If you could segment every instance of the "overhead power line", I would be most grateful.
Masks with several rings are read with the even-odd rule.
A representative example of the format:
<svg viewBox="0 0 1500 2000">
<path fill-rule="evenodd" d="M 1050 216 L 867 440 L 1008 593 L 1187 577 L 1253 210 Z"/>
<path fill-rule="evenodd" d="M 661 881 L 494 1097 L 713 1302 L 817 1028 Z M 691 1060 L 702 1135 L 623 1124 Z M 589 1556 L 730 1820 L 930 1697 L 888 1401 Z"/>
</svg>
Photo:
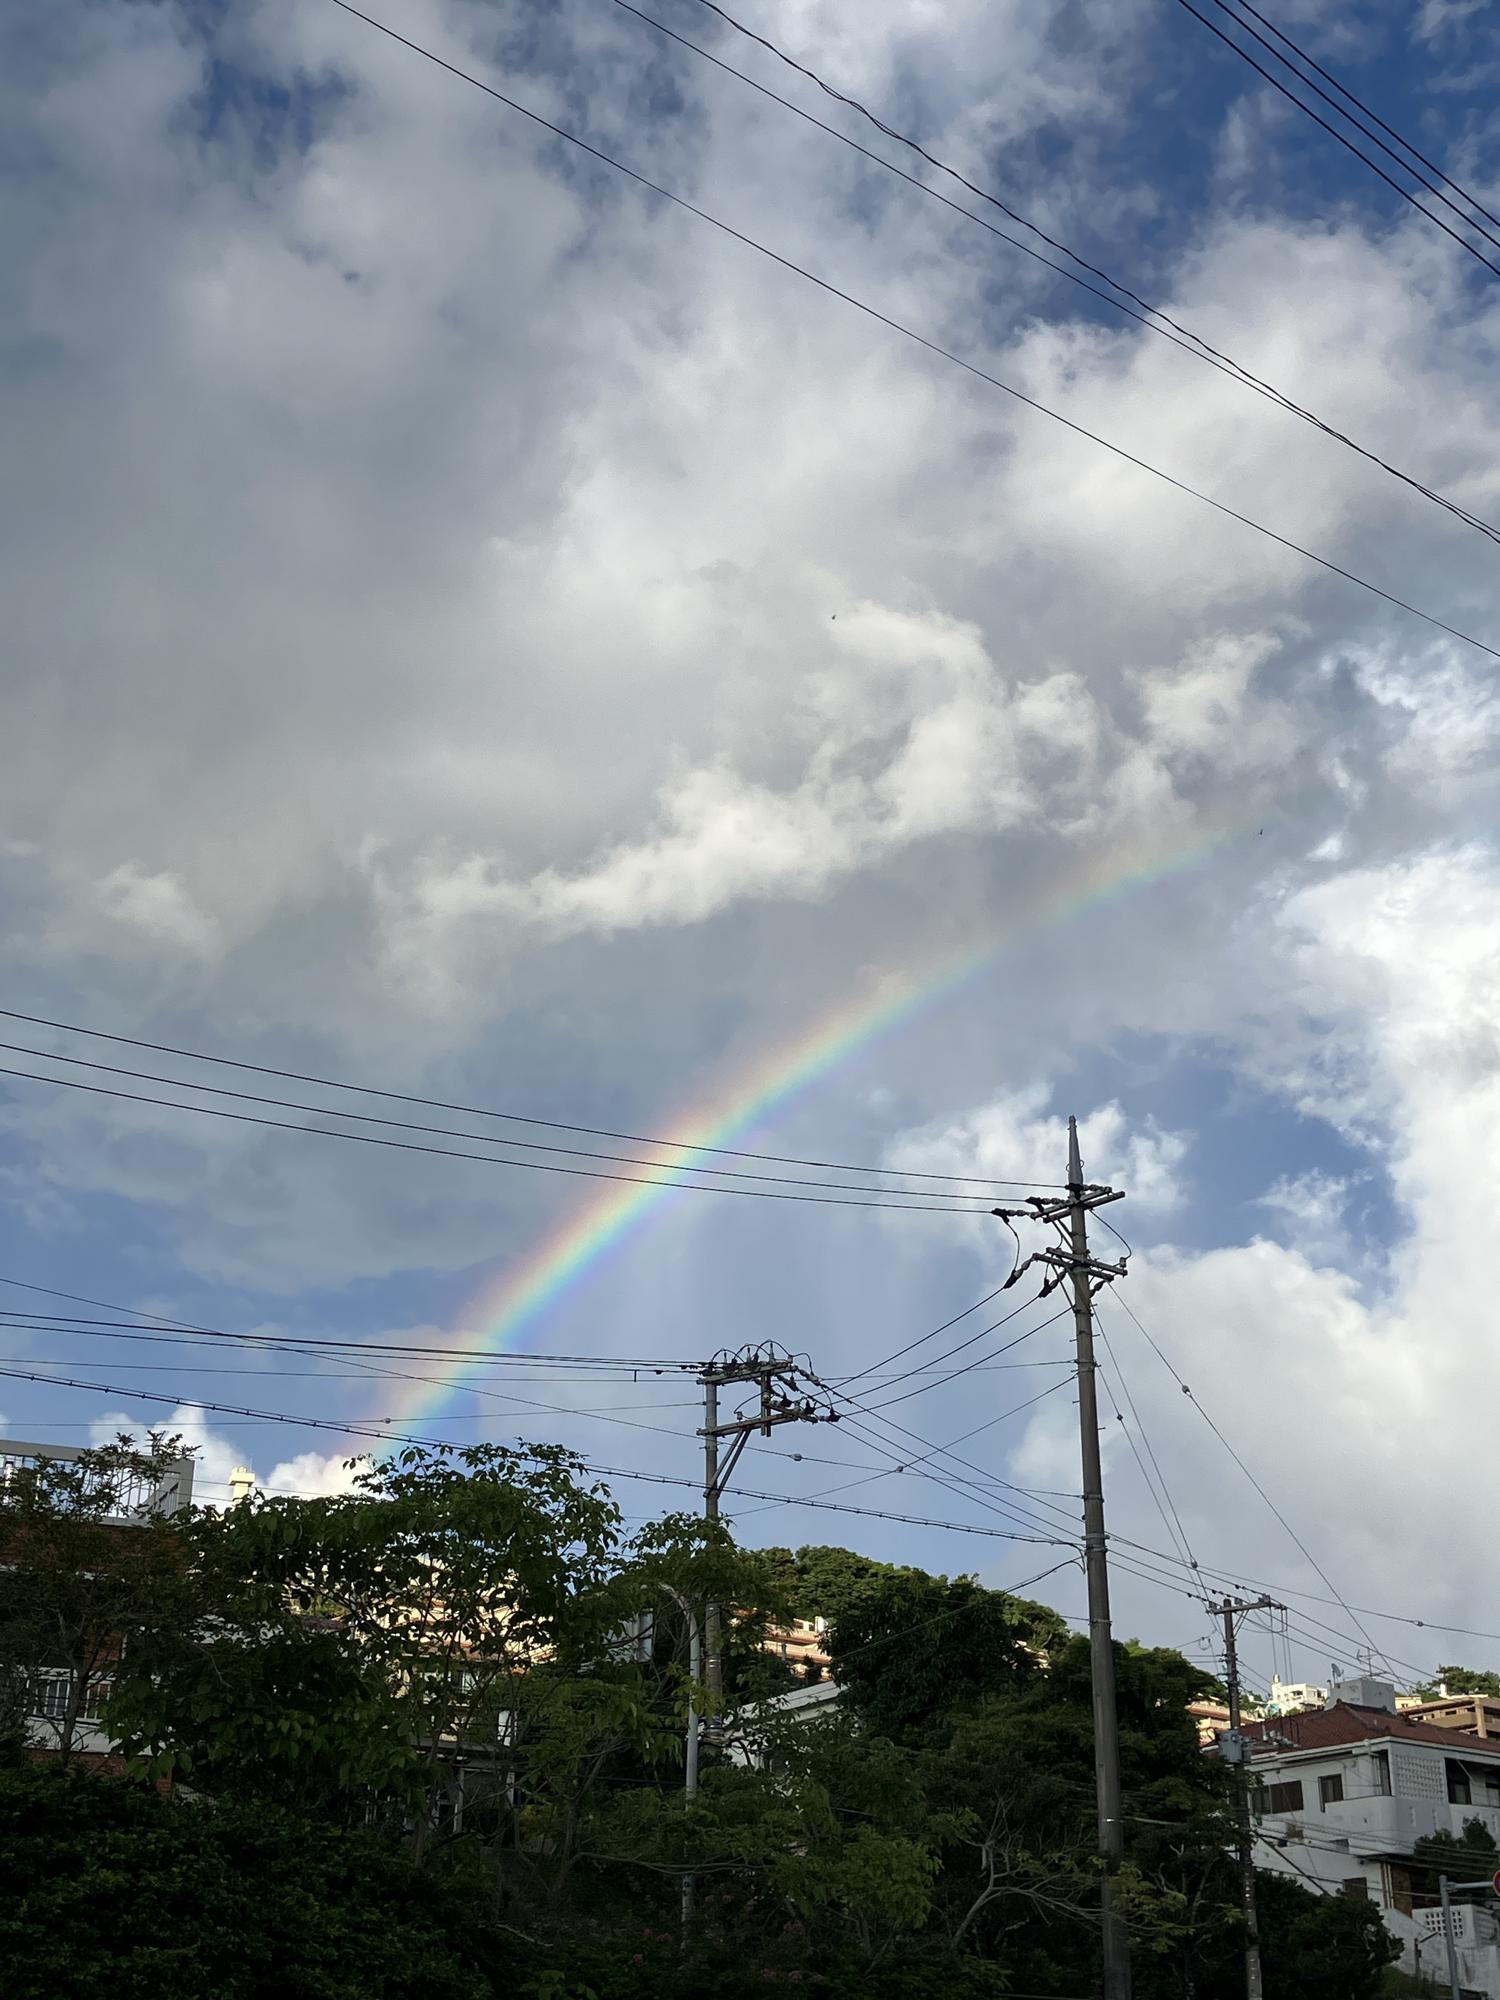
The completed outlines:
<svg viewBox="0 0 1500 2000">
<path fill-rule="evenodd" d="M 100 1097 L 145 1104 L 251 1126 L 431 1156 L 462 1159 L 497 1167 L 624 1184 L 786 1202 L 963 1215 L 977 1212 L 952 1200 L 902 1200 L 894 1189 L 890 1199 L 867 1199 L 857 1195 L 807 1193 L 787 1189 L 739 1187 L 677 1178 L 692 1168 L 666 1166 L 668 1178 L 627 1174 L 565 1165 L 552 1161 L 522 1160 L 321 1125 L 305 1124 L 90 1083 L 74 1078 L 57 1077 L 9 1066 L 0 1066 L 0 1074 Z M 349 1115 L 308 1105 L 310 1115 L 333 1117 Z"/>
<path fill-rule="evenodd" d="M 0 1378 L 17 1379 L 100 1394 L 321 1431 L 384 1445 L 404 1443 L 430 1448 L 465 1449 L 459 1442 L 371 1428 L 367 1423 L 350 1423 L 209 1401 L 182 1394 L 136 1390 L 118 1384 L 38 1375 L 18 1368 L 0 1367 Z M 1351 1607 L 1341 1598 L 1322 1599 L 1274 1581 L 1244 1577 L 1242 1572 L 1217 1570 L 1207 1563 L 1200 1565 L 1202 1575 L 1228 1582 L 1246 1581 L 1306 1601 L 1335 1603 L 1351 1617 L 1356 1610 L 1367 1616 L 1455 1636 L 1467 1636 L 1500 1642 L 1500 1633 L 1462 1627 L 1372 1607 Z M 1009 1540 L 1042 1540 L 973 1524 L 935 1519 L 736 1487 L 739 1496 L 778 1505 L 801 1506 Z M 581 1469 L 599 1476 L 700 1490 L 696 1479 L 581 1461 Z M 1151 1550 L 1113 1534 L 1110 1541 L 1181 1568 L 1181 1559 L 1165 1551 Z M 1202 1591 L 1186 1580 L 1180 1588 L 1182 1595 L 1201 1602 Z M 1067 1538 L 1052 1541 L 1054 1546 L 1074 1546 Z"/>
<path fill-rule="evenodd" d="M 932 1190 L 768 1174 L 754 1170 L 662 1161 L 462 1130 L 239 1090 L 111 1064 L 97 1058 L 84 1058 L 0 1040 L 1 1051 L 211 1096 L 435 1136 L 458 1138 L 493 1146 L 616 1163 L 711 1177 L 716 1180 L 742 1180 L 885 1195 L 930 1194 Z M 954 1194 L 942 1197 L 956 1204 L 975 1204 L 974 1212 L 983 1213 L 992 1196 L 982 1193 Z M 518 1160 L 510 1163 L 530 1167 L 535 1161 Z"/>
<path fill-rule="evenodd" d="M 504 1122 L 674 1151 L 813 1168 L 841 1174 L 899 1174 L 901 1178 L 989 1188 L 1049 1187 L 1057 1184 L 1036 1181 L 997 1179 L 828 1161 L 647 1135 L 545 1118 L 539 1115 L 473 1105 L 291 1069 L 157 1041 L 0 1007 L 0 1019 L 14 1020 L 93 1040 L 102 1040 L 194 1062 L 369 1097 Z M 651 1163 L 667 1169 L 671 1162 Z"/>
<path fill-rule="evenodd" d="M 472 1380 L 442 1383 L 429 1376 L 415 1376 L 406 1371 L 369 1365 L 364 1358 L 367 1353 L 383 1359 L 390 1353 L 400 1358 L 424 1358 L 436 1356 L 448 1364 L 458 1352 L 420 1344 L 364 1343 L 342 1340 L 323 1342 L 319 1336 L 309 1336 L 305 1344 L 299 1337 L 237 1334 L 160 1317 L 138 1324 L 74 1320 L 66 1323 L 61 1316 L 46 1315 L 39 1321 L 39 1330 L 165 1344 L 188 1342 L 200 1337 L 264 1347 L 332 1362 L 336 1367 L 352 1370 L 366 1378 L 405 1380 L 477 1394 Z M 675 1360 L 667 1362 L 631 1356 L 617 1362 L 601 1357 L 523 1355 L 497 1356 L 466 1350 L 475 1360 L 552 1361 L 593 1381 L 628 1378 L 633 1382 L 642 1375 L 659 1376 L 670 1373 L 697 1373 L 702 1364 Z M 137 1309 L 115 1305 L 108 1301 L 58 1291 L 0 1274 L 0 1282 L 117 1312 L 137 1312 Z M 878 1467 L 864 1467 L 845 1460 L 826 1459 L 802 1452 L 779 1452 L 772 1450 L 769 1454 L 812 1463 L 847 1466 L 851 1470 L 882 1470 Z M 984 1475 L 990 1483 L 1029 1498 L 1040 1498 L 1045 1506 L 1053 1496 L 1039 1495 L 997 1475 Z M 0 1308 L 0 1325 L 25 1330 L 33 1323 L 10 1309 Z M 547 1406 L 530 1401 L 530 1407 L 555 1409 L 559 1414 L 590 1415 L 571 1406 Z M 948 1488 L 955 1492 L 966 1486 L 984 1492 L 975 1480 L 962 1480 Z M 532 1381 L 530 1377 L 518 1377 L 503 1370 L 498 1379 Z M 529 1399 L 492 1397 L 485 1400 L 527 1403 Z M 69 1363 L 48 1361 L 41 1366 L 65 1368 Z M 323 1375 L 318 1379 L 349 1380 L 348 1376 Z M 876 1420 L 887 1428 L 902 1430 L 885 1419 Z M 1044 1364 L 1051 1367 L 1070 1366 L 1065 1361 Z M 19 1363 L 28 1357 L 9 1357 Z M 926 1476 L 917 1469 L 910 1476 Z M 336 1351 L 325 1352 L 325 1346 Z"/>
<path fill-rule="evenodd" d="M 1251 6 L 1240 11 L 1223 0 L 1211 0 L 1218 9 L 1271 54 L 1301 85 L 1334 110 L 1451 212 L 1484 239 L 1500 250 L 1500 239 L 1469 211 L 1454 203 L 1438 183 L 1387 144 L 1358 114 L 1349 110 L 1308 75 L 1304 66 L 1318 69 L 1280 30 L 1273 30 L 1284 46 L 1293 50 L 1296 60 L 1285 54 L 1246 20 L 1246 15 L 1259 19 L 1268 27 L 1272 25 Z M 1358 103 L 1349 92 L 1340 92 L 1350 103 Z M 1393 134 L 1404 147 L 1400 134 Z"/>
<path fill-rule="evenodd" d="M 1121 1306 L 1151 1347 L 1182 1393 L 1197 1410 L 1200 1416 L 1252 1486 L 1312 1569 L 1323 1582 L 1359 1631 L 1367 1646 L 1378 1656 L 1380 1651 L 1339 1592 L 1337 1587 L 1313 1555 L 1281 1509 L 1197 1398 L 1193 1391 L 1143 1324 L 1123 1293 L 1118 1295 Z"/>
<path fill-rule="evenodd" d="M 1098 447 L 1271 542 L 1490 657 L 1500 661 L 1500 650 L 1218 499 L 1045 404 L 964 357 L 694 203 L 432 51 L 344 0 L 332 0 L 332 4 L 405 48 L 479 90 L 534 124 L 666 201 L 926 351 Z"/>
<path fill-rule="evenodd" d="M 1438 216 L 1356 144 L 1301 98 L 1247 49 L 1232 38 L 1190 0 L 1179 0 L 1180 5 L 1286 98 L 1427 219 L 1498 277 L 1500 265 Z M 1366 128 L 1281 56 L 1268 41 L 1221 0 L 1209 0 L 1266 48 L 1309 88 L 1364 133 Z M 1430 185 L 1410 166 L 1405 169 L 1427 189 Z M 1480 224 L 1464 218 L 1490 241 L 1495 241 Z M 1393 158 L 1398 158 L 1376 137 L 1375 144 Z"/>
<path fill-rule="evenodd" d="M 1500 529 L 1346 434 L 1075 251 L 903 131 L 895 127 L 762 34 L 751 29 L 710 0 L 699 1 L 724 24 L 768 52 L 885 135 L 1060 253 L 1078 268 L 1058 262 L 805 109 L 628 0 L 612 0 L 623 11 L 914 188 L 1192 356 L 1308 424 L 1498 545 Z M 1103 290 L 1080 273 L 1089 273 L 1111 289 Z"/>
<path fill-rule="evenodd" d="M 121 1321 L 82 1321 L 77 1315 L 41 1315 L 33 1312 L 26 1316 L 46 1320 L 66 1320 L 82 1330 L 129 1331 L 151 1328 L 164 1338 L 166 1331 L 179 1331 L 187 1335 L 247 1344 L 312 1349 L 355 1349 L 366 1353 L 440 1357 L 446 1360 L 474 1360 L 495 1363 L 556 1364 L 658 1372 L 677 1371 L 697 1373 L 699 1363 L 668 1357 L 553 1355 L 524 1351 L 451 1347 L 438 1343 L 360 1341 L 316 1334 L 292 1335 L 234 1332 L 65 1291 L 0 1273 L 0 1284 L 132 1317 L 127 1329 Z M 0 1321 L 11 1322 L 22 1316 L 17 1309 L 0 1308 Z"/>
<path fill-rule="evenodd" d="M 174 1395 L 73 1378 L 44 1377 L 16 1368 L 0 1367 L 0 1379 L 29 1380 L 88 1392 L 333 1433 L 383 1445 L 398 1443 L 461 1451 L 467 1447 L 452 1441 L 374 1428 L 367 1422 L 348 1423 L 219 1403 L 185 1395 Z M 1018 1542 L 1040 1542 L 1047 1538 L 1010 1532 L 991 1527 L 943 1520 L 748 1489 L 735 1485 L 732 1490 L 744 1497 L 772 1503 L 906 1523 Z M 602 1477 L 700 1490 L 699 1482 L 691 1478 L 603 1465 L 580 1459 L 578 1469 Z M 1072 1546 L 1066 1539 L 1053 1537 L 1049 1546 Z"/>
<path fill-rule="evenodd" d="M 1314 71 L 1430 172 L 1456 193 L 1474 210 L 1500 228 L 1500 218 L 1383 119 L 1355 93 L 1334 76 L 1295 41 L 1247 0 L 1239 0 L 1241 11 L 1259 21 L 1277 40 L 1293 51 L 1301 62 Z"/>
</svg>

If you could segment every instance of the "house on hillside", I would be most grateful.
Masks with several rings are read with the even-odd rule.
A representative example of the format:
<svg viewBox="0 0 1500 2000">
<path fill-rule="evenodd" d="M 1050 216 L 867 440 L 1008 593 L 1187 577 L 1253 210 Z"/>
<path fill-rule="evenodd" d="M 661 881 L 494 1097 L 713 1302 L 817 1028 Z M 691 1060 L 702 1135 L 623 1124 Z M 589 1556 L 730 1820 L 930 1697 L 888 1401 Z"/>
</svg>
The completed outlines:
<svg viewBox="0 0 1500 2000">
<path fill-rule="evenodd" d="M 1446 1975 L 1440 1911 L 1412 1871 L 1416 1841 L 1438 1834 L 1462 1839 L 1466 1823 L 1477 1820 L 1500 1842 L 1500 1744 L 1438 1725 L 1411 1711 L 1398 1712 L 1393 1687 L 1376 1679 L 1334 1682 L 1325 1709 L 1265 1718 L 1243 1726 L 1257 1868 L 1286 1875 L 1321 1893 L 1355 1896 L 1373 1901 L 1403 1948 L 1402 1964 L 1411 1972 Z M 1500 1916 L 1487 1904 L 1455 1908 L 1454 1929 L 1461 1987 L 1468 1993 L 1500 2000 Z"/>
</svg>

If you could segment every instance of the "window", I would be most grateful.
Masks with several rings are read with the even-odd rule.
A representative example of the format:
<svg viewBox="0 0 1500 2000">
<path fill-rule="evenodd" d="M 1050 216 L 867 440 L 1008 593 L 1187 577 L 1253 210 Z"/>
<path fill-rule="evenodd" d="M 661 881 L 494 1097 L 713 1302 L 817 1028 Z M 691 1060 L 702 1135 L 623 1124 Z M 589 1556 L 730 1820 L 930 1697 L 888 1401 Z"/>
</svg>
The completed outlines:
<svg viewBox="0 0 1500 2000">
<path fill-rule="evenodd" d="M 1340 1893 L 1353 1900 L 1368 1901 L 1370 1896 L 1369 1883 L 1364 1876 L 1345 1878 L 1340 1885 Z"/>
<path fill-rule="evenodd" d="M 45 1670 L 33 1681 L 31 1689 L 32 1715 L 60 1721 L 66 1714 L 71 1694 L 73 1677 L 68 1670 Z"/>
<path fill-rule="evenodd" d="M 1486 1772 L 1484 1780 L 1485 1804 L 1492 1807 L 1500 1806 L 1500 1775 Z"/>
<path fill-rule="evenodd" d="M 1344 1797 L 1344 1786 L 1342 1774 L 1320 1776 L 1318 1782 L 1320 1807 L 1326 1808 L 1329 1804 L 1342 1801 Z"/>
<path fill-rule="evenodd" d="M 1389 1751 L 1384 1750 L 1376 1752 L 1372 1761 L 1375 1794 L 1389 1797 L 1392 1793 Z"/>
<path fill-rule="evenodd" d="M 1253 1810 L 1258 1813 L 1278 1814 L 1299 1811 L 1303 1808 L 1303 1786 L 1299 1780 L 1257 1787 L 1252 1800 Z"/>
<path fill-rule="evenodd" d="M 1449 1760 L 1447 1764 L 1447 1796 L 1450 1803 L 1464 1805 L 1472 1804 L 1472 1790 L 1468 1771 L 1464 1766 Z"/>
</svg>

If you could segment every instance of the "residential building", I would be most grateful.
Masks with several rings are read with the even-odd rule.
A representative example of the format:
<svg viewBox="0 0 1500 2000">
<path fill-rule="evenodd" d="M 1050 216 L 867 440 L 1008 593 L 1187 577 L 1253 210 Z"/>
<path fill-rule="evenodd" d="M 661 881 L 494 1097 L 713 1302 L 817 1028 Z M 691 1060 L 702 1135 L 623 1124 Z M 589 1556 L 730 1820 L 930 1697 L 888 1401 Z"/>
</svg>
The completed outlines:
<svg viewBox="0 0 1500 2000">
<path fill-rule="evenodd" d="M 1414 1719 L 1488 1740 L 1493 1738 L 1500 1746 L 1500 1698 L 1471 1694 L 1457 1694 L 1415 1703 L 1401 1702 L 1402 1711 Z"/>
<path fill-rule="evenodd" d="M 756 1707 L 739 1711 L 730 1717 L 724 1746 L 732 1763 L 757 1769 L 764 1769 L 770 1761 L 771 1754 L 765 1731 L 768 1722 L 773 1730 L 775 1719 L 786 1717 L 809 1721 L 831 1713 L 842 1696 L 841 1686 L 830 1678 L 812 1681 Z"/>
<path fill-rule="evenodd" d="M 191 1506 L 194 1468 L 191 1457 L 185 1456 L 169 1461 L 160 1477 L 150 1481 L 136 1479 L 123 1484 L 118 1511 L 108 1518 L 121 1523 L 138 1521 L 154 1514 L 171 1515 Z M 78 1462 L 87 1456 L 85 1448 L 0 1438 L 0 1487 L 21 1476 L 25 1469 L 49 1462 Z"/>
<path fill-rule="evenodd" d="M 771 1652 L 796 1670 L 806 1679 L 821 1680 L 828 1676 L 832 1663 L 827 1647 L 829 1624 L 823 1616 L 809 1619 L 795 1618 L 783 1623 L 769 1623 L 762 1643 L 764 1650 Z"/>
<path fill-rule="evenodd" d="M 112 1757 L 113 1746 L 100 1725 L 99 1712 L 109 1692 L 123 1634 L 99 1625 L 81 1608 L 78 1630 L 59 1633 L 42 1648 L 32 1634 L 19 1653 L 0 1665 L 7 1684 L 6 1701 L 21 1718 L 25 1742 L 34 1754 L 46 1756 L 64 1744 L 83 1761 L 94 1765 Z M 191 1506 L 194 1468 L 190 1456 L 163 1461 L 147 1476 L 109 1475 L 110 1512 L 99 1518 L 101 1558 L 97 1574 L 109 1569 L 108 1554 L 153 1516 L 171 1516 Z M 88 1459 L 84 1448 L 0 1437 L 0 1493 L 46 1465 L 75 1465 Z"/>
<path fill-rule="evenodd" d="M 1265 1712 L 1275 1716 L 1325 1708 L 1328 1700 L 1329 1688 L 1315 1684 L 1283 1682 L 1277 1675 L 1273 1675 Z"/>
<path fill-rule="evenodd" d="M 1493 1744 L 1396 1708 L 1394 1689 L 1371 1678 L 1334 1683 L 1324 1710 L 1268 1717 L 1244 1726 L 1257 1867 L 1291 1876 L 1317 1891 L 1369 1898 L 1401 1945 L 1406 1970 L 1433 1973 L 1442 1944 L 1440 1916 L 1411 1868 L 1417 1840 L 1438 1834 L 1462 1838 L 1466 1822 L 1477 1820 L 1500 1841 L 1500 1740 Z M 1500 1921 L 1488 1906 L 1462 1909 L 1454 1919 L 1461 1986 L 1487 2000 L 1500 2000 Z"/>
<path fill-rule="evenodd" d="M 1230 1711 L 1226 1704 L 1204 1699 L 1187 1703 L 1187 1713 L 1196 1725 L 1200 1747 L 1209 1748 L 1230 1725 Z"/>
</svg>

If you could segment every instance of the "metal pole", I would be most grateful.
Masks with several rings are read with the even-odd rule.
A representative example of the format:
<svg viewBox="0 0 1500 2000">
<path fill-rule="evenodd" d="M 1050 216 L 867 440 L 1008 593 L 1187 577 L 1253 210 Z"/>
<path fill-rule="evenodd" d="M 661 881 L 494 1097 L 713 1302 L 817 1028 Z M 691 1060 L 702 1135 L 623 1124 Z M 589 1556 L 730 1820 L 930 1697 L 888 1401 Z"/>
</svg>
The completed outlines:
<svg viewBox="0 0 1500 2000">
<path fill-rule="evenodd" d="M 699 1722 L 695 1696 L 691 1696 L 688 1709 L 685 1754 L 685 1809 L 691 1814 L 699 1783 Z M 695 1893 L 695 1874 L 689 1872 L 684 1875 L 682 1886 L 681 1921 L 683 1944 L 687 1944 L 692 1924 Z M 690 1678 L 695 1690 L 699 1681 L 702 1667 L 701 1646 L 698 1622 L 689 1609 L 690 1643 Z"/>
<path fill-rule="evenodd" d="M 1114 1903 L 1114 1877 L 1123 1858 L 1123 1827 L 1114 1659 L 1113 1655 L 1097 1405 L 1086 1209 L 1076 1119 L 1069 1117 L 1068 1215 L 1082 1454 L 1085 1557 L 1088 1600 L 1099 1851 L 1105 1865 L 1100 1888 L 1103 1956 L 1103 2000 L 1131 2000 L 1131 1976 L 1128 1934 Z"/>
<path fill-rule="evenodd" d="M 705 1414 L 705 1463 L 704 1512 L 706 1521 L 717 1522 L 719 1515 L 718 1383 L 707 1375 L 704 1379 Z M 705 1680 L 708 1695 L 710 1727 L 716 1722 L 722 1713 L 722 1672 L 720 1611 L 718 1605 L 710 1601 L 705 1606 L 704 1620 Z"/>
<path fill-rule="evenodd" d="M 1245 1934 L 1245 1985 L 1247 2000 L 1263 2000 L 1262 1967 L 1257 1921 L 1254 1857 L 1249 1805 L 1249 1772 L 1243 1760 L 1235 1768 L 1235 1808 Z M 1241 1737 L 1241 1703 L 1235 1619 L 1238 1606 L 1227 1596 L 1220 1607 L 1224 1628 L 1230 1730 L 1244 1755 Z"/>
<path fill-rule="evenodd" d="M 1452 1920 L 1452 1906 L 1450 1898 L 1450 1878 L 1443 1874 L 1439 1875 L 1439 1890 L 1449 1978 L 1451 2000 L 1462 2000 L 1458 1969 L 1456 1948 Z"/>
</svg>

